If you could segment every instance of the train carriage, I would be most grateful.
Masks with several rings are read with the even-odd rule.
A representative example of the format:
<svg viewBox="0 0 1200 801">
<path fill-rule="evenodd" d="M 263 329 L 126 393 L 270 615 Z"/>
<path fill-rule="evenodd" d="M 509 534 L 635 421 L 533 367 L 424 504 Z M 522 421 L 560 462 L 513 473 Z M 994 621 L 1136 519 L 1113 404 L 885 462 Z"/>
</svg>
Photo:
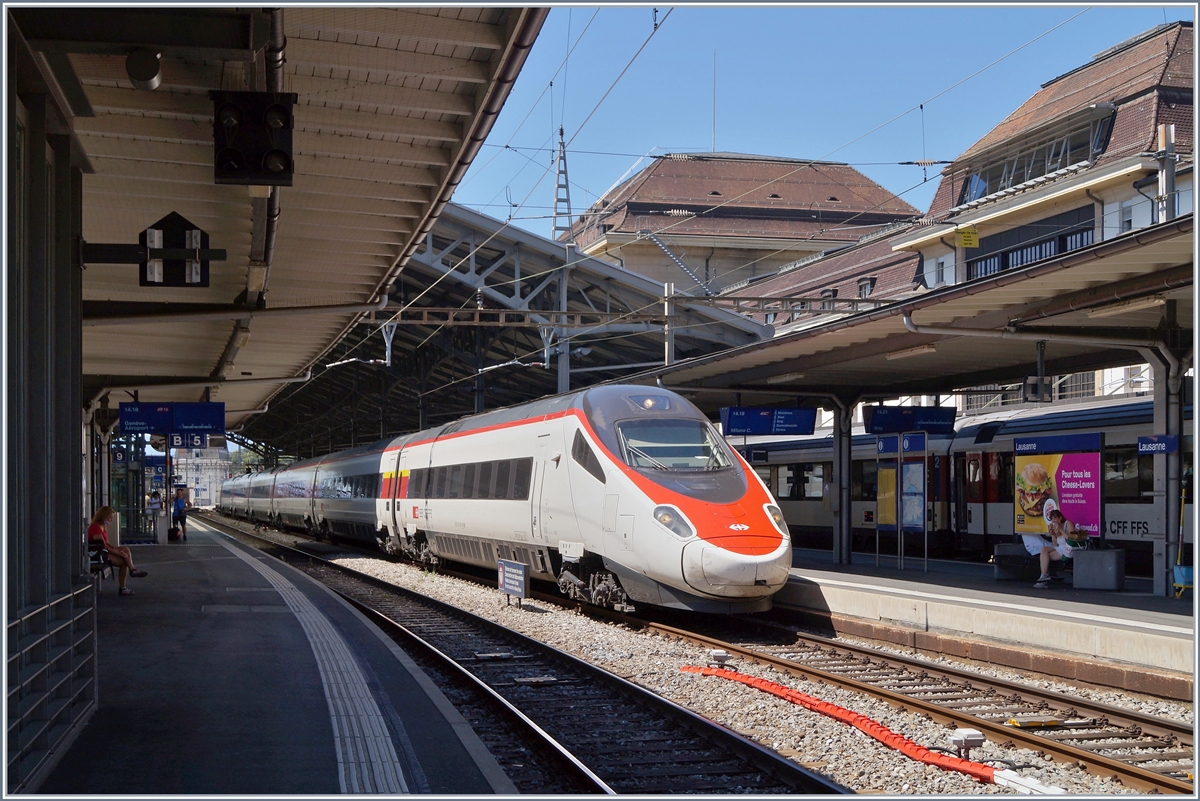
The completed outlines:
<svg viewBox="0 0 1200 801">
<path fill-rule="evenodd" d="M 448 560 L 495 568 L 498 558 L 524 562 L 533 576 L 557 581 L 567 595 L 601 605 L 620 606 L 634 602 L 712 612 L 751 611 L 769 608 L 771 595 L 785 585 L 791 561 L 791 546 L 780 509 L 756 474 L 688 400 L 666 390 L 616 386 L 596 388 L 484 414 L 432 429 L 316 459 L 312 489 L 313 520 L 322 533 L 362 541 L 373 540 L 388 552 L 402 552 L 424 561 Z M 283 522 L 295 525 L 296 514 L 287 514 Z"/>
<path fill-rule="evenodd" d="M 265 523 L 274 522 L 273 507 L 274 488 L 277 470 L 266 470 L 249 474 L 247 497 L 247 516 L 251 519 Z"/>
<path fill-rule="evenodd" d="M 316 530 L 314 508 L 314 487 L 319 459 L 309 459 L 289 465 L 279 470 L 276 476 L 272 505 L 275 524 L 312 531 Z"/>
<path fill-rule="evenodd" d="M 218 506 L 223 513 L 236 517 L 249 517 L 248 509 L 250 474 L 244 474 L 229 479 L 223 482 L 220 492 Z"/>
<path fill-rule="evenodd" d="M 1127 568 L 1132 575 L 1149 575 L 1154 542 L 1165 530 L 1173 540 L 1179 527 L 1159 519 L 1154 503 L 1154 456 L 1137 455 L 1137 437 L 1152 434 L 1153 404 L 1141 398 L 1082 403 L 1074 407 L 1008 409 L 959 419 L 954 434 L 929 436 L 929 484 L 930 556 L 986 560 L 996 544 L 1014 540 L 1014 439 L 1069 433 L 1104 432 L 1104 536 L 1127 549 Z M 830 495 L 833 448 L 831 436 L 749 444 L 746 448 L 753 464 L 774 489 L 797 546 L 827 548 L 831 545 L 833 518 Z M 862 434 L 852 437 L 851 511 L 855 550 L 873 552 L 876 547 L 876 437 Z M 1192 450 L 1191 405 L 1185 407 L 1185 435 L 1180 442 L 1185 464 L 1190 463 Z M 924 543 L 920 537 L 906 536 L 906 555 L 922 557 Z M 896 534 L 879 535 L 880 552 L 896 554 Z M 1189 500 L 1185 507 L 1185 542 L 1191 543 L 1193 505 Z"/>
<path fill-rule="evenodd" d="M 385 540 L 381 535 L 381 522 L 377 517 L 376 501 L 382 490 L 382 457 L 385 450 L 394 440 L 389 438 L 324 457 L 316 465 L 311 493 L 314 529 L 318 536 L 330 538 L 335 536 L 385 548 Z"/>
</svg>

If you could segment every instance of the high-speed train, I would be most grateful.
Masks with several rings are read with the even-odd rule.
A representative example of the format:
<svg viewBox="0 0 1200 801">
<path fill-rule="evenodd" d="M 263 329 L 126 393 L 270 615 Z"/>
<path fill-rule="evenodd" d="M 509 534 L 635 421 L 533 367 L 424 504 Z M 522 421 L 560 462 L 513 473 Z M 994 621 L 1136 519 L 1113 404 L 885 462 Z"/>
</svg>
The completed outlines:
<svg viewBox="0 0 1200 801">
<path fill-rule="evenodd" d="M 218 508 L 227 513 L 281 525 L 304 527 L 317 535 L 375 543 L 388 553 L 403 553 L 426 562 L 445 560 L 495 568 L 499 558 L 528 564 L 531 577 L 555 581 L 570 598 L 617 608 L 637 603 L 715 613 L 760 611 L 770 608 L 770 597 L 785 584 L 791 564 L 791 543 L 781 510 L 758 476 L 691 403 L 671 391 L 634 386 L 603 386 L 467 418 L 440 427 L 229 480 L 223 484 Z"/>
<path fill-rule="evenodd" d="M 986 560 L 997 544 L 1014 540 L 1014 437 L 1103 432 L 1104 513 L 1105 538 L 1125 549 L 1129 575 L 1150 575 L 1154 543 L 1166 532 L 1172 541 L 1178 536 L 1180 521 L 1164 521 L 1154 502 L 1156 489 L 1154 456 L 1137 454 L 1138 437 L 1153 433 L 1153 405 L 1147 398 L 1089 401 L 1066 407 L 1005 409 L 958 419 L 955 432 L 929 436 L 927 484 L 930 556 Z M 745 447 L 747 457 L 775 495 L 798 547 L 829 548 L 832 536 L 832 437 L 812 436 L 784 441 L 751 443 Z M 876 549 L 876 436 L 857 434 L 852 438 L 851 511 L 855 550 L 870 552 Z M 1179 444 L 1185 465 L 1192 463 L 1192 413 L 1190 404 L 1185 407 L 1184 433 Z M 906 535 L 905 554 L 922 557 L 925 543 L 920 536 Z M 1190 547 L 1194 508 L 1189 495 L 1184 508 L 1185 543 Z M 880 536 L 881 553 L 896 554 L 895 533 Z"/>
</svg>

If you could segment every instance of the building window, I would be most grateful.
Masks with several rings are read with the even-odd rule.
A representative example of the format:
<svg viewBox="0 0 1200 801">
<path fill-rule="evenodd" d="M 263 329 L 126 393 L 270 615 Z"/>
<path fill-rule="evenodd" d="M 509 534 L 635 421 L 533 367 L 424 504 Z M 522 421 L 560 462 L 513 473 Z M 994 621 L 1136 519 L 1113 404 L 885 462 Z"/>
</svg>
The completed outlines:
<svg viewBox="0 0 1200 801">
<path fill-rule="evenodd" d="M 1132 230 L 1133 226 L 1133 212 L 1134 200 L 1127 200 L 1120 203 L 1119 214 L 1119 223 L 1118 230 L 1123 233 Z"/>
<path fill-rule="evenodd" d="M 1071 374 L 1055 382 L 1055 397 L 1060 400 L 1067 399 L 1092 397 L 1096 395 L 1095 380 L 1095 372 L 1088 372 Z"/>
<path fill-rule="evenodd" d="M 1018 268 L 1080 248 L 1093 244 L 1095 231 L 1095 208 L 1091 204 L 984 238 L 980 239 L 979 255 L 967 262 L 967 280 L 994 274 L 1005 270 Z"/>
<path fill-rule="evenodd" d="M 946 259 L 938 259 L 935 264 L 934 279 L 934 286 L 940 286 L 945 283 L 946 267 Z"/>
<path fill-rule="evenodd" d="M 869 277 L 858 280 L 858 294 L 859 298 L 867 298 L 872 294 L 876 281 L 876 277 Z"/>
</svg>

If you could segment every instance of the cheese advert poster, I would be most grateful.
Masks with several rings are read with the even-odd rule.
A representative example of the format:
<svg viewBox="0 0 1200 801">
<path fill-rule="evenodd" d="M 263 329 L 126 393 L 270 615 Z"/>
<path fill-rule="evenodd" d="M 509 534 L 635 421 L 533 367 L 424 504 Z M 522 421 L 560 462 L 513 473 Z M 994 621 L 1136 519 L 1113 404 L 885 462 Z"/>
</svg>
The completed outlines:
<svg viewBox="0 0 1200 801">
<path fill-rule="evenodd" d="M 1016 533 L 1047 534 L 1049 514 L 1057 508 L 1080 531 L 1092 536 L 1099 536 L 1101 520 L 1101 462 L 1099 453 L 1016 455 L 1015 460 L 1014 529 Z"/>
</svg>

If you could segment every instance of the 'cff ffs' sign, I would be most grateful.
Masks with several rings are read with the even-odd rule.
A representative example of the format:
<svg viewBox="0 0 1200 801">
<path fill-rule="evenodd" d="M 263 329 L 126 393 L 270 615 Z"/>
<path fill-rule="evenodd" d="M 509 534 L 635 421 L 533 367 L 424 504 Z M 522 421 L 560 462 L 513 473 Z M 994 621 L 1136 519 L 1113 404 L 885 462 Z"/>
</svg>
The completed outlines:
<svg viewBox="0 0 1200 801">
<path fill-rule="evenodd" d="M 522 563 L 500 559 L 498 563 L 498 589 L 509 596 L 514 596 L 520 599 L 528 596 L 529 588 L 529 581 L 528 566 Z"/>
</svg>

